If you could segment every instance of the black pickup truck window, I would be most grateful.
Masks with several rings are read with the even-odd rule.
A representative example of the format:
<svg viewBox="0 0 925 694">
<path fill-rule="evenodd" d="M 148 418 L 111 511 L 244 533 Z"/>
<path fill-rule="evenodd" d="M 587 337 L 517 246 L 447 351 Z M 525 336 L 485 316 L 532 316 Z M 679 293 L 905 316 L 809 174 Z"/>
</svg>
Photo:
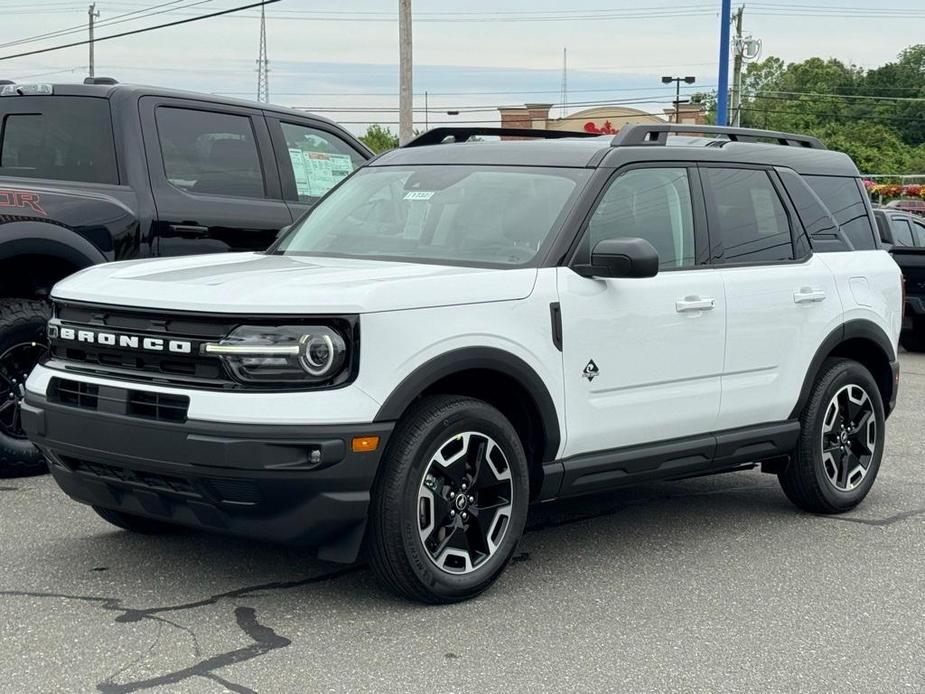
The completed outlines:
<svg viewBox="0 0 925 694">
<path fill-rule="evenodd" d="M 7 176 L 94 183 L 118 184 L 118 176 L 108 99 L 55 96 L 41 98 L 34 113 L 10 113 L 2 117 L 2 134 L 0 138 L 0 175 Z"/>
<path fill-rule="evenodd" d="M 157 127 L 166 176 L 171 184 L 189 193 L 258 198 L 265 197 L 265 186 L 253 129 L 249 118 L 245 116 L 171 107 L 160 107 L 156 113 Z"/>
<path fill-rule="evenodd" d="M 343 140 L 332 134 L 315 128 L 283 122 L 280 124 L 285 139 L 289 157 L 289 164 L 292 168 L 298 196 L 299 202 L 315 202 L 365 161 L 363 158 Z"/>
</svg>

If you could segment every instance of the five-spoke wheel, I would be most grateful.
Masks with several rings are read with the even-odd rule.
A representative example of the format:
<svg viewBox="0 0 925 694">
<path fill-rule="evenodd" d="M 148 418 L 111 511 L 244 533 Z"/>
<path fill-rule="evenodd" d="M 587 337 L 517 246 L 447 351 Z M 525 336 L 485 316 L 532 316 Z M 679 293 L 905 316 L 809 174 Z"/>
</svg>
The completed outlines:
<svg viewBox="0 0 925 694">
<path fill-rule="evenodd" d="M 860 385 L 850 384 L 841 388 L 830 401 L 825 413 L 821 438 L 823 467 L 827 477 L 836 490 L 846 492 L 855 489 L 865 477 L 877 447 L 877 423 L 872 402 L 866 391 Z"/>
</svg>

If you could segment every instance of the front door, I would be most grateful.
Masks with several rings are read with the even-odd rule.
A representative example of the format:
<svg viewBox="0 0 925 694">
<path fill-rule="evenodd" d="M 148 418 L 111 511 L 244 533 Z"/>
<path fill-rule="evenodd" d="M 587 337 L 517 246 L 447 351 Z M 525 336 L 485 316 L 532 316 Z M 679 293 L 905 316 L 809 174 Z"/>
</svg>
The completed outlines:
<svg viewBox="0 0 925 694">
<path fill-rule="evenodd" d="M 150 176 L 157 212 L 157 256 L 172 256 L 215 252 L 264 250 L 274 241 L 279 230 L 292 222 L 291 212 L 282 198 L 278 173 L 267 126 L 262 112 L 241 107 L 223 106 L 156 97 L 145 97 L 142 101 L 142 121 Z"/>
<path fill-rule="evenodd" d="M 568 267 L 558 268 L 558 288 L 563 326 L 563 360 L 566 401 L 567 439 L 563 457 L 712 432 L 719 412 L 725 333 L 726 306 L 721 275 L 705 265 L 708 256 L 697 167 L 663 165 L 634 168 L 616 173 L 589 220 L 573 260 L 586 263 L 592 246 L 605 238 L 640 237 L 650 241 L 660 256 L 659 272 L 655 277 L 643 279 L 601 279 L 581 277 Z"/>
</svg>

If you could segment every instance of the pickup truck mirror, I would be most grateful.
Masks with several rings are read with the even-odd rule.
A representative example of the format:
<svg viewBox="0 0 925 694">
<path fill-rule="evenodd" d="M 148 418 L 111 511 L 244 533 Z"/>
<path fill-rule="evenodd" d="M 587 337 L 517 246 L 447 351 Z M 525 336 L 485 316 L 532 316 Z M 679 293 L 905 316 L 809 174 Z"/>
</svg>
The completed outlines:
<svg viewBox="0 0 925 694">
<path fill-rule="evenodd" d="M 658 253 L 648 240 L 640 238 L 616 238 L 602 240 L 595 245 L 591 254 L 591 264 L 575 266 L 575 271 L 582 276 L 604 278 L 645 278 L 654 276 L 658 273 L 659 261 Z"/>
</svg>

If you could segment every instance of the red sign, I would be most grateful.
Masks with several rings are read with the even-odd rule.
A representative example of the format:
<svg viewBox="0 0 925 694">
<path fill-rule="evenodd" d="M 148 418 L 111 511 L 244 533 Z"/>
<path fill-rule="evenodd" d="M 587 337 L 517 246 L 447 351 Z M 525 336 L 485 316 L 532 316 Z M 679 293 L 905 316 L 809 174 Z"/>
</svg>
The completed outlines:
<svg viewBox="0 0 925 694">
<path fill-rule="evenodd" d="M 0 209 L 7 208 L 28 208 L 42 216 L 47 216 L 45 211 L 40 205 L 40 198 L 37 193 L 29 192 L 4 190 L 0 190 Z"/>
<path fill-rule="evenodd" d="M 612 123 L 607 119 L 602 126 L 598 126 L 592 121 L 586 122 L 583 128 L 585 132 L 599 134 L 614 135 L 618 133 L 618 130 L 613 127 Z"/>
</svg>

